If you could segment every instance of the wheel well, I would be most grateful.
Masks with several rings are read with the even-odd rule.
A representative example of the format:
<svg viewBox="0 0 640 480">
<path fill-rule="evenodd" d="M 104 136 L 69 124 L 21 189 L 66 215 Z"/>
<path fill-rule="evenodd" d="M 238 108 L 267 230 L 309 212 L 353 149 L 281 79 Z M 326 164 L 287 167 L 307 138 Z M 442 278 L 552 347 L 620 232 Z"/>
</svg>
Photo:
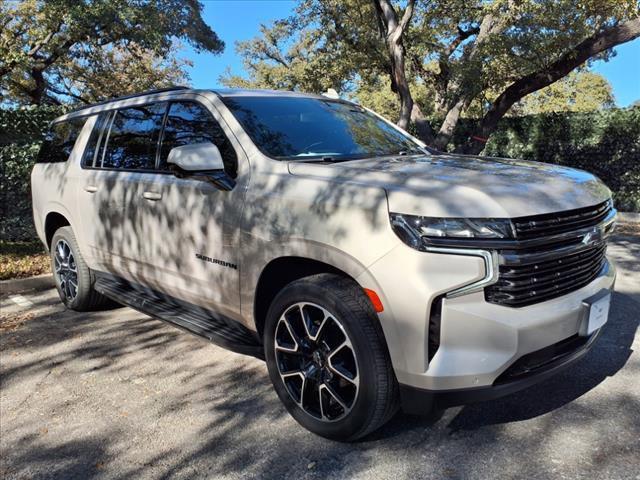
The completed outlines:
<svg viewBox="0 0 640 480">
<path fill-rule="evenodd" d="M 282 257 L 274 260 L 269 263 L 262 272 L 258 282 L 254 304 L 254 316 L 257 330 L 261 339 L 268 310 L 274 298 L 285 286 L 294 281 L 305 277 L 322 273 L 333 273 L 351 278 L 350 276 L 341 270 L 328 264 L 318 261 L 300 257 Z"/>
<path fill-rule="evenodd" d="M 48 249 L 51 247 L 51 241 L 53 236 L 58 229 L 62 227 L 70 225 L 69 221 L 62 215 L 56 212 L 52 212 L 47 215 L 45 222 L 45 235 Z"/>
</svg>

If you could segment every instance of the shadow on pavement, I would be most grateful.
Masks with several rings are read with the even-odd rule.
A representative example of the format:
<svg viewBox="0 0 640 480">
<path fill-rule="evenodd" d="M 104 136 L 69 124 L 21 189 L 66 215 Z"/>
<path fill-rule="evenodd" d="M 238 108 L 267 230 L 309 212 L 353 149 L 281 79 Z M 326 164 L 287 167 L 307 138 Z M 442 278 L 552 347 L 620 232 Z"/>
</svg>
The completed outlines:
<svg viewBox="0 0 640 480">
<path fill-rule="evenodd" d="M 627 437 L 640 435 L 639 396 L 599 389 L 602 400 L 575 402 L 621 369 L 629 359 L 639 322 L 638 305 L 629 296 L 615 293 L 609 323 L 595 346 L 585 358 L 550 380 L 502 399 L 441 411 L 424 418 L 398 414 L 391 422 L 359 443 L 344 444 L 328 441 L 305 431 L 288 416 L 272 389 L 264 365 L 257 360 L 229 353 L 126 309 L 82 315 L 66 312 L 38 317 L 2 339 L 2 355 L 25 355 L 24 361 L 1 362 L 3 392 L 37 378 L 36 388 L 49 389 L 45 399 L 26 396 L 15 408 L 20 414 L 9 419 L 13 433 L 3 425 L 3 433 L 11 438 L 11 454 L 3 460 L 0 476 L 63 478 L 185 478 L 194 477 L 312 478 L 365 476 L 414 478 L 423 477 L 465 478 L 501 475 L 504 479 L 527 476 L 554 477 L 557 468 L 546 448 L 563 442 L 558 436 L 575 432 L 587 437 L 595 453 L 570 452 L 563 473 L 571 477 L 574 460 L 591 475 L 606 474 L 611 465 L 631 465 L 633 454 Z M 78 397 L 55 392 L 46 377 L 62 368 L 61 381 L 76 383 L 95 373 L 103 386 Z M 40 415 L 65 417 L 69 425 L 66 435 L 39 434 L 43 417 L 36 414 L 38 407 L 46 409 Z M 121 395 L 136 418 L 112 418 L 111 395 Z M 526 450 L 526 461 L 510 474 L 511 462 Z M 104 401 L 106 411 L 92 411 L 93 403 Z M 148 389 L 135 384 L 136 380 L 149 384 Z M 25 402 L 48 402 L 45 407 Z M 75 424 L 83 417 L 83 430 Z"/>
</svg>

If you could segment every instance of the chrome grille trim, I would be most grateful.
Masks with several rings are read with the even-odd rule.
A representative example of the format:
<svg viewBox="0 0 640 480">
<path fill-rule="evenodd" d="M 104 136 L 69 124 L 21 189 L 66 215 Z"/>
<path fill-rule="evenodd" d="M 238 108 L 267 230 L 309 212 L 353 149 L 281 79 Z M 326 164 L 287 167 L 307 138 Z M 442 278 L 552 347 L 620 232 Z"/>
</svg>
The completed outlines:
<svg viewBox="0 0 640 480">
<path fill-rule="evenodd" d="M 530 238 L 538 238 L 578 230 L 582 228 L 596 225 L 604 221 L 613 209 L 610 200 L 595 206 L 555 213 L 516 218 L 512 220 L 516 234 L 516 238 L 523 240 Z"/>
<path fill-rule="evenodd" d="M 586 286 L 599 276 L 606 267 L 606 240 L 613 230 L 616 212 L 609 200 L 593 207 L 555 214 L 555 220 L 549 215 L 522 218 L 513 220 L 518 236 L 518 243 L 510 247 L 499 248 L 499 270 L 498 281 L 484 289 L 486 302 L 512 307 L 522 307 L 559 297 Z M 538 235 L 532 238 L 526 238 L 530 235 Z M 547 236 L 544 232 L 552 232 Z"/>
</svg>

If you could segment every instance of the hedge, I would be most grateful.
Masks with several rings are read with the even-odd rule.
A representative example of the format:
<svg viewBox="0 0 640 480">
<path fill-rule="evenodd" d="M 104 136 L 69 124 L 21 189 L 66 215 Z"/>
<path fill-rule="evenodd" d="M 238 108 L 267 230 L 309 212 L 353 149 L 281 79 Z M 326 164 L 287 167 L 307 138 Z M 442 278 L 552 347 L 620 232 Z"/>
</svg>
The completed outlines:
<svg viewBox="0 0 640 480">
<path fill-rule="evenodd" d="M 505 118 L 486 146 L 484 155 L 528 159 L 580 168 L 596 174 L 613 190 L 617 208 L 622 211 L 640 212 L 640 106 L 626 109 L 614 109 L 589 113 L 567 113 Z M 54 118 L 65 112 L 62 107 L 30 107 L 18 109 L 0 109 L 0 175 L 1 197 L 0 240 L 31 240 L 35 238 L 30 201 L 29 174 L 48 123 Z M 463 141 L 468 137 L 470 124 L 464 122 L 457 130 L 454 143 Z"/>
<path fill-rule="evenodd" d="M 583 169 L 596 175 L 605 182 L 614 193 L 614 200 L 619 211 L 640 212 L 640 106 L 624 109 L 613 109 L 588 113 L 558 113 L 521 117 L 511 117 L 503 119 L 498 130 L 491 137 L 484 150 L 484 155 L 533 160 Z M 457 130 L 454 142 L 461 142 L 468 137 L 470 131 L 463 128 Z"/>
<path fill-rule="evenodd" d="M 32 217 L 30 189 L 30 172 L 35 160 L 42 139 L 50 121 L 65 112 L 62 107 L 32 107 L 16 109 L 0 109 L 0 196 L 1 200 L 0 211 L 0 240 L 16 241 L 23 240 L 32 240 L 36 238 Z"/>
</svg>

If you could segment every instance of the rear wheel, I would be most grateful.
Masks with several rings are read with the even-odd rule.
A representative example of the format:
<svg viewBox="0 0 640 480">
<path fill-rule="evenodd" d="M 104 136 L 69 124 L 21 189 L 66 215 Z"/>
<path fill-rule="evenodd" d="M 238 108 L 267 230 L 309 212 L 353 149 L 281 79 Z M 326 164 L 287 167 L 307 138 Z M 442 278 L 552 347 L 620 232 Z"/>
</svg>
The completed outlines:
<svg viewBox="0 0 640 480">
<path fill-rule="evenodd" d="M 270 376 L 278 395 L 291 415 L 303 426 L 316 434 L 338 440 L 355 440 L 380 427 L 398 410 L 397 385 L 383 335 L 375 312 L 361 288 L 353 280 L 332 274 L 320 274 L 292 282 L 277 295 L 268 311 L 264 335 L 265 353 Z"/>
<path fill-rule="evenodd" d="M 62 302 L 70 309 L 78 311 L 84 311 L 93 310 L 105 306 L 109 303 L 108 299 L 93 289 L 94 277 L 81 255 L 71 226 L 60 227 L 54 234 L 51 243 L 50 255 L 55 284 Z"/>
</svg>

